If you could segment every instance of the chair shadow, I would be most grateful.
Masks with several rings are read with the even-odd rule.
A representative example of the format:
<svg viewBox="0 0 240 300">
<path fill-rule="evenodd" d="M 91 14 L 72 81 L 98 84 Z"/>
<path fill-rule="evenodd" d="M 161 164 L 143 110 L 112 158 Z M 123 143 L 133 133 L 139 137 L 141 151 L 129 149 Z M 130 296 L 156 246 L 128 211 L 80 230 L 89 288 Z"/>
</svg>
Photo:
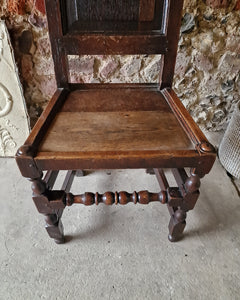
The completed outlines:
<svg viewBox="0 0 240 300">
<path fill-rule="evenodd" d="M 66 235 L 65 238 L 65 243 L 68 243 L 74 241 L 86 239 L 90 239 L 95 238 L 101 234 L 108 231 L 108 229 L 112 224 L 112 216 L 118 212 L 113 212 L 109 210 L 109 207 L 105 206 L 103 206 L 101 210 L 97 212 L 97 216 L 96 217 L 92 216 L 93 221 L 92 223 L 92 227 L 86 230 L 70 235 Z"/>
<path fill-rule="evenodd" d="M 200 191 L 201 195 L 194 210 L 188 212 L 188 215 L 194 213 L 199 225 L 194 228 L 193 227 L 188 229 L 188 217 L 187 220 L 187 225 L 185 229 L 181 240 L 185 239 L 194 238 L 196 235 L 200 237 L 209 234 L 217 234 L 224 231 L 226 232 L 234 226 L 240 226 L 240 220 L 239 222 L 238 212 L 240 208 L 240 201 L 230 201 L 226 204 L 224 201 L 228 192 L 221 194 L 218 190 L 218 183 L 214 183 L 216 184 L 211 186 L 211 192 Z M 110 210 L 111 207 L 103 206 L 99 212 L 98 210 L 96 216 L 92 215 L 92 227 L 86 230 L 74 234 L 70 236 L 66 235 L 66 242 L 76 241 L 82 239 L 92 239 L 108 231 L 114 220 L 111 216 L 118 212 Z M 168 234 L 168 224 L 163 224 L 166 228 L 166 234 Z"/>
<path fill-rule="evenodd" d="M 230 228 L 235 225 L 240 225 L 240 223 L 237 218 L 231 218 L 228 216 L 227 220 L 223 210 L 221 214 L 214 215 L 213 210 L 210 209 L 209 213 L 203 218 L 201 212 L 198 212 L 197 208 L 195 208 L 195 212 L 198 218 L 204 220 L 204 225 L 203 223 L 197 227 L 188 229 L 188 219 L 187 221 L 187 225 L 184 231 L 183 235 L 179 241 L 193 238 L 197 236 L 201 237 L 207 234 L 218 234 L 220 229 L 219 225 L 221 224 L 221 230 L 227 231 Z M 65 235 L 65 242 L 69 243 L 74 241 L 86 239 L 91 240 L 108 231 L 108 229 L 112 226 L 114 219 L 111 217 L 113 214 L 118 212 L 110 212 L 107 207 L 103 207 L 103 210 L 97 212 L 97 217 L 92 217 L 94 221 L 92 223 L 92 227 L 86 230 L 76 233 L 72 235 Z M 168 233 L 168 224 L 165 224 L 166 230 L 166 237 Z M 229 211 L 228 214 L 232 214 Z M 234 207 L 232 211 L 234 212 Z M 191 213 L 192 211 L 188 212 Z"/>
<path fill-rule="evenodd" d="M 202 219 L 203 222 L 196 228 L 187 229 L 187 225 L 184 234 L 184 238 L 191 238 L 197 235 L 200 237 L 209 234 L 211 237 L 214 232 L 214 236 L 215 235 L 221 232 L 225 232 L 229 231 L 229 229 L 233 228 L 240 227 L 240 221 L 236 213 L 237 212 L 235 203 L 229 203 L 227 213 L 224 209 L 224 207 L 216 212 L 214 205 L 208 200 L 205 204 L 208 208 L 207 213 L 205 213 L 203 218 L 203 212 L 199 211 L 196 206 L 194 211 L 198 219 Z M 236 217 L 233 216 L 236 214 Z"/>
</svg>

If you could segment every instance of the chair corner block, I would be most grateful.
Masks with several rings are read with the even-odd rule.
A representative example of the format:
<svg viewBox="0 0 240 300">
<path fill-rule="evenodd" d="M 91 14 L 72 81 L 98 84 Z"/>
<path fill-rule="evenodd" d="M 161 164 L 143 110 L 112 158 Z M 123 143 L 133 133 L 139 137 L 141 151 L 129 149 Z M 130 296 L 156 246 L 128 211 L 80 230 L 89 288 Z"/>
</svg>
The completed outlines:
<svg viewBox="0 0 240 300">
<path fill-rule="evenodd" d="M 30 145 L 24 144 L 18 149 L 16 154 L 15 157 L 17 164 L 21 173 L 23 177 L 32 178 L 38 178 L 42 176 L 42 171 L 38 169 L 38 168 L 34 159 L 34 156 L 35 152 L 32 146 Z"/>
</svg>

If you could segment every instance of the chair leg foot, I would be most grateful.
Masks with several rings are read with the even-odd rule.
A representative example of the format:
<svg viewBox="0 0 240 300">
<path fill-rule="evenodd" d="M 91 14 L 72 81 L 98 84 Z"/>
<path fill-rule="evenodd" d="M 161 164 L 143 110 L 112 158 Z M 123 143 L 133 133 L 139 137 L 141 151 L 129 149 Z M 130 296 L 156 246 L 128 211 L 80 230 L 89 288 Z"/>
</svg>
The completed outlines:
<svg viewBox="0 0 240 300">
<path fill-rule="evenodd" d="M 179 241 L 182 237 L 183 232 L 186 225 L 186 220 L 185 222 L 186 216 L 186 212 L 180 209 L 177 209 L 171 217 L 169 225 L 169 233 L 168 238 L 170 242 L 174 242 Z"/>
<path fill-rule="evenodd" d="M 65 242 L 64 237 L 63 226 L 60 218 L 58 214 L 47 214 L 49 215 L 45 215 L 45 219 L 46 223 L 45 227 L 50 237 L 54 239 L 54 241 L 58 244 L 62 244 Z"/>
<path fill-rule="evenodd" d="M 177 241 L 176 238 L 169 234 L 168 236 L 168 240 L 171 242 L 176 242 Z"/>
<path fill-rule="evenodd" d="M 188 178 L 187 174 L 184 169 L 172 169 L 172 171 L 179 188 L 179 192 L 178 194 L 180 202 L 176 202 L 176 199 L 172 198 L 168 203 L 168 207 L 171 217 L 169 225 L 169 234 L 168 238 L 170 242 L 175 242 L 181 239 L 186 223 L 187 212 L 193 209 L 199 196 L 200 179 L 198 173 L 197 175 L 196 170 L 192 169 Z"/>
<path fill-rule="evenodd" d="M 54 239 L 55 243 L 58 244 L 64 244 L 65 242 L 64 236 L 63 238 L 58 240 L 56 239 Z"/>
</svg>

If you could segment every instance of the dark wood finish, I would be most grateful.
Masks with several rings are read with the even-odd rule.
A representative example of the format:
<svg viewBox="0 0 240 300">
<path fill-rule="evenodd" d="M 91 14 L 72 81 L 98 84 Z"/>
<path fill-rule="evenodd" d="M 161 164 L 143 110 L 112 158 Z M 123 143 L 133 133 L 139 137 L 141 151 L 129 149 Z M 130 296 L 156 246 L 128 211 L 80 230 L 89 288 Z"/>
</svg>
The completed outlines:
<svg viewBox="0 0 240 300">
<path fill-rule="evenodd" d="M 178 205 L 170 205 L 174 208 L 169 210 L 171 217 L 169 225 L 169 241 L 177 241 L 181 236 L 186 225 L 186 221 L 187 211 L 193 209 L 199 196 L 200 179 L 199 179 L 198 175 L 191 171 L 190 177 L 188 177 L 184 169 L 172 169 L 173 174 L 179 187 L 179 194 L 182 199 Z"/>
<path fill-rule="evenodd" d="M 172 172 L 179 187 L 179 188 L 183 188 L 186 181 L 188 177 L 186 171 L 183 169 L 172 169 Z"/>
<path fill-rule="evenodd" d="M 199 196 L 200 179 L 196 173 L 192 169 L 189 178 L 186 172 L 183 168 L 181 169 L 173 168 L 172 172 L 179 187 L 169 187 L 167 179 L 162 169 L 154 169 L 155 174 L 159 183 L 159 185 L 162 191 L 167 191 L 167 201 L 166 201 L 171 218 L 169 224 L 169 234 L 168 239 L 172 242 L 178 241 L 182 236 L 183 231 L 186 225 L 186 219 L 188 211 L 193 209 Z"/>
<path fill-rule="evenodd" d="M 171 131 L 164 129 L 167 123 L 160 129 L 159 133 L 153 131 L 151 135 L 156 134 L 156 138 L 161 149 L 155 150 L 148 148 L 145 143 L 143 149 L 140 140 L 138 143 L 140 151 L 136 150 L 136 143 L 134 146 L 135 151 L 131 151 L 131 135 L 127 138 L 127 132 L 122 132 L 125 137 L 125 143 L 119 148 L 114 148 L 114 144 L 110 142 L 108 144 L 109 148 L 103 154 L 104 147 L 94 147 L 95 141 L 92 139 L 92 148 L 90 152 L 87 138 L 84 142 L 89 151 L 85 152 L 80 152 L 81 148 L 76 137 L 77 132 L 75 128 L 80 127 L 80 123 L 84 121 L 76 117 L 76 124 L 73 127 L 74 121 L 74 117 L 72 123 L 67 122 L 68 131 L 70 124 L 75 137 L 71 139 L 70 144 L 75 143 L 77 152 L 62 148 L 60 152 L 47 152 L 40 151 L 35 159 L 39 168 L 44 169 L 50 166 L 54 168 L 53 162 L 58 169 L 66 169 L 65 165 L 70 169 L 78 169 L 80 164 L 84 169 L 99 168 L 124 168 L 126 157 L 128 160 L 128 167 L 136 168 L 140 167 L 149 168 L 159 165 L 163 167 L 193 167 L 198 168 L 202 173 L 206 172 L 206 168 L 210 168 L 214 160 L 215 156 L 214 152 L 207 152 L 199 154 L 195 149 L 199 149 L 196 140 L 203 141 L 203 137 L 200 131 L 193 129 L 193 137 L 191 142 L 185 137 L 189 136 L 189 130 L 190 126 L 177 126 L 175 116 L 180 120 L 187 114 L 186 110 L 182 108 L 178 110 L 171 110 L 166 103 L 162 94 L 156 90 L 154 86 L 128 86 L 125 90 L 123 85 L 103 88 L 103 84 L 99 86 L 95 85 L 91 88 L 87 86 L 80 86 L 81 90 L 76 90 L 70 94 L 61 109 L 61 113 L 72 113 L 77 117 L 79 111 L 81 116 L 89 116 L 89 123 L 82 125 L 87 127 L 96 125 L 95 114 L 84 113 L 87 112 L 96 113 L 96 119 L 100 118 L 99 112 L 104 113 L 103 116 L 111 121 L 110 116 L 116 114 L 123 116 L 125 111 L 134 111 L 134 115 L 145 114 L 147 119 L 147 115 L 156 114 L 161 118 L 161 115 L 168 115 L 172 121 Z M 51 131 L 54 136 L 63 133 L 62 128 L 60 131 L 54 130 L 54 125 L 60 117 L 58 113 L 55 119 L 43 140 L 43 146 Z M 55 147 L 67 147 L 67 145 L 61 137 L 57 142 L 52 144 Z M 181 150 L 177 150 L 175 147 L 179 142 L 185 145 Z M 106 145 L 106 137 L 99 141 Z M 128 133 L 136 134 L 128 127 Z M 172 134 L 177 127 L 177 132 L 181 134 Z M 119 123 L 119 129 L 126 125 Z M 175 138 L 179 138 L 178 143 L 173 142 Z M 148 126 L 155 123 L 153 118 Z M 126 147 L 124 151 L 120 150 L 122 146 Z M 62 114 L 61 120 L 66 123 Z M 57 123 L 62 127 L 62 121 Z M 193 124 L 193 121 L 189 120 L 189 124 Z M 165 136 L 165 139 L 161 140 L 161 136 Z M 145 159 L 142 159 L 143 150 Z M 109 112 L 114 112 L 114 114 L 109 114 Z M 85 134 L 80 131 L 80 135 Z M 172 149 L 168 146 L 173 145 Z"/>
<path fill-rule="evenodd" d="M 77 5 L 78 19 L 81 21 L 92 21 L 96 20 L 101 21 L 123 21 L 138 20 L 139 10 L 139 0 L 130 0 L 126 1 L 120 0 L 114 0 L 108 1 L 104 0 L 100 1 L 90 0 L 78 0 Z"/>
<path fill-rule="evenodd" d="M 48 26 L 50 38 L 55 71 L 57 86 L 62 88 L 67 87 L 68 79 L 68 75 L 67 58 L 65 52 L 63 48 L 59 47 L 59 41 L 63 35 L 63 27 L 60 6 L 60 0 L 45 0 L 46 11 L 47 11 Z"/>
<path fill-rule="evenodd" d="M 135 204 L 139 203 L 142 204 L 147 204 L 151 202 L 156 202 L 166 203 L 167 199 L 167 194 L 164 192 L 156 193 L 152 193 L 145 191 L 135 192 L 131 194 L 124 191 L 119 192 L 111 193 L 113 192 L 107 192 L 103 194 L 95 193 L 96 194 L 91 193 L 87 193 L 80 195 L 75 196 L 71 194 L 67 195 L 66 205 L 70 206 L 75 203 L 76 204 L 83 204 L 87 206 L 95 204 L 103 203 L 107 205 L 118 204 L 125 205 L 131 202 Z"/>
<path fill-rule="evenodd" d="M 186 212 L 180 209 L 177 209 L 171 216 L 170 222 L 169 225 L 169 236 L 168 234 L 169 241 L 174 242 L 178 241 L 180 239 L 186 225 L 186 220 L 185 222 L 186 216 Z M 172 211 L 173 210 L 169 210 L 171 214 Z"/>
<path fill-rule="evenodd" d="M 67 15 L 66 16 L 69 26 L 71 26 L 74 22 L 78 21 L 79 15 L 78 9 L 78 5 L 77 0 L 68 0 L 66 3 L 66 11 Z"/>
<path fill-rule="evenodd" d="M 199 196 L 200 179 L 210 171 L 215 159 L 215 150 L 195 123 L 171 87 L 174 72 L 183 1 L 161 0 L 102 1 L 84 0 L 45 0 L 54 63 L 58 88 L 24 144 L 16 153 L 16 160 L 22 175 L 32 181 L 33 199 L 38 211 L 45 216 L 47 233 L 58 243 L 64 243 L 64 237 L 61 217 L 65 207 L 77 203 L 87 205 L 103 203 L 107 205 L 132 203 L 147 204 L 151 202 L 159 202 L 167 205 L 170 214 L 169 233 L 169 241 L 176 241 L 180 239 L 186 224 L 187 211 L 193 209 Z M 162 64 L 158 84 L 72 84 L 68 82 L 67 56 L 71 54 L 77 55 L 86 54 L 162 54 Z M 95 194 L 87 192 L 81 195 L 73 195 L 70 191 L 73 181 L 79 170 L 87 169 L 113 169 L 116 168 L 147 168 L 153 170 L 159 183 L 160 189 L 158 193 L 143 191 L 130 193 L 123 191 L 113 193 Z M 59 170 L 68 170 L 67 174 L 60 190 L 55 190 L 54 186 Z M 164 167 L 171 169 L 177 184 L 176 188 L 169 186 Z M 185 171 L 187 167 L 191 168 L 189 177 Z M 43 180 L 44 170 L 48 170 Z"/>
<path fill-rule="evenodd" d="M 153 169 L 158 181 L 159 185 L 161 189 L 161 190 L 166 191 L 169 187 L 166 177 L 163 170 L 161 169 Z"/>
<path fill-rule="evenodd" d="M 68 28 L 66 17 L 70 22 L 75 24 L 74 20 L 81 17 L 81 12 L 85 11 L 88 16 L 82 18 L 89 19 L 88 26 L 92 23 L 92 20 L 100 18 L 102 20 L 107 16 L 113 15 L 113 19 L 110 27 L 113 27 L 117 19 L 122 14 L 116 8 L 122 1 L 115 5 L 111 5 L 102 1 L 97 4 L 91 4 L 91 1 L 82 1 L 83 9 L 76 12 L 77 4 L 71 0 L 67 6 L 65 1 L 54 1 L 46 0 L 46 5 L 51 42 L 57 81 L 59 87 L 67 87 L 68 83 L 67 70 L 67 62 L 66 55 L 69 54 L 155 54 L 165 54 L 162 59 L 161 88 L 172 86 L 172 82 L 176 58 L 177 44 L 179 33 L 183 0 L 175 2 L 173 0 L 157 1 L 156 6 L 153 0 L 141 0 L 139 6 L 139 18 L 145 19 L 143 23 L 149 23 L 145 21 L 152 18 L 155 12 L 154 7 L 160 15 L 156 14 L 156 19 L 159 24 L 161 29 L 156 34 L 156 28 L 148 34 L 141 30 L 141 25 L 139 31 L 140 37 L 135 30 L 132 34 L 126 31 L 126 23 L 123 27 L 124 33 L 118 32 L 118 34 L 111 34 L 111 29 L 107 34 L 104 28 L 102 33 L 86 30 L 82 33 L 79 28 L 70 33 L 67 32 Z M 127 9 L 127 13 L 123 13 L 123 17 L 133 18 L 132 8 L 123 4 Z M 133 5 L 133 10 L 137 9 L 137 5 Z M 169 21 L 174 19 L 174 22 Z"/>
<path fill-rule="evenodd" d="M 181 13 L 183 5 L 183 0 L 174 1 L 172 0 L 166 0 L 165 9 L 165 18 L 163 28 L 163 33 L 166 35 L 168 43 L 168 50 L 167 55 L 162 56 L 162 69 L 160 75 L 160 88 L 162 89 L 167 88 L 171 88 L 172 86 L 174 71 L 176 60 L 177 51 L 179 35 L 181 23 Z"/>
<path fill-rule="evenodd" d="M 52 190 L 58 175 L 59 171 L 55 171 L 49 170 L 48 172 L 47 170 L 46 176 L 45 174 L 44 180 L 46 183 L 48 189 L 51 190 Z"/>
<path fill-rule="evenodd" d="M 51 193 L 47 186 L 46 182 L 39 178 L 37 179 L 31 180 L 32 182 L 33 200 L 39 212 L 45 216 L 46 223 L 45 227 L 50 237 L 54 239 L 55 242 L 59 244 L 64 243 L 63 224 L 62 226 L 61 217 L 62 213 L 65 206 L 63 201 L 64 193 L 60 191 Z"/>
<path fill-rule="evenodd" d="M 60 215 L 56 214 L 51 214 L 45 215 L 45 220 L 46 224 L 45 227 L 50 237 L 54 239 L 54 241 L 58 244 L 62 244 L 65 242 L 64 237 L 63 226 L 60 218 L 59 217 Z"/>
<path fill-rule="evenodd" d="M 207 139 L 200 129 L 196 124 L 179 99 L 174 91 L 170 89 L 163 89 L 163 94 L 170 107 L 171 107 L 181 125 L 185 128 L 186 132 L 189 136 L 189 137 L 199 149 L 200 152 L 201 150 L 203 145 L 207 147 L 201 151 L 205 152 L 214 152 L 214 150 L 211 144 L 207 145 Z"/>
<path fill-rule="evenodd" d="M 38 147 L 40 143 L 42 138 L 50 125 L 57 112 L 61 107 L 66 98 L 68 92 L 67 90 L 58 88 L 44 111 L 41 115 L 31 132 L 25 143 L 25 145 L 30 145 L 34 152 L 35 152 Z"/>
<path fill-rule="evenodd" d="M 63 19 L 67 25 L 65 28 L 67 32 L 71 33 L 98 32 L 107 33 L 105 32 L 113 31 L 117 32 L 122 30 L 126 31 L 126 27 L 130 31 L 161 31 L 162 20 L 164 5 L 164 0 L 132 0 L 128 1 L 122 0 L 101 1 L 87 0 L 80 0 L 78 1 L 74 0 L 66 1 L 62 0 L 62 6 L 67 11 L 67 15 L 63 14 Z"/>
<path fill-rule="evenodd" d="M 34 151 L 32 146 L 30 145 L 24 144 L 26 145 L 21 146 L 18 150 L 15 157 L 20 171 L 22 175 L 23 176 L 29 178 L 37 178 L 42 176 L 42 172 L 40 168 L 37 167 L 34 157 L 35 151 Z"/>
<path fill-rule="evenodd" d="M 167 54 L 167 41 L 166 36 L 160 34 L 156 34 L 126 35 L 117 34 L 119 35 L 113 34 L 105 35 L 93 34 L 75 35 L 69 34 L 63 37 L 59 42 L 61 47 L 63 47 L 68 55 L 82 55 L 86 54 L 95 55 L 113 55 L 142 54 Z"/>
<path fill-rule="evenodd" d="M 94 87 L 87 86 L 85 89 L 81 88 L 70 93 L 61 110 L 61 112 L 113 112 L 124 111 L 122 112 L 131 111 L 161 111 L 168 114 L 172 112 L 165 100 L 164 96 L 159 92 L 155 86 L 151 87 L 142 85 L 139 86 L 131 85 L 124 87 L 124 85 L 115 85 L 111 84 L 101 88 L 105 85 L 94 85 Z"/>
<path fill-rule="evenodd" d="M 174 143 L 176 150 L 183 150 L 194 149 L 192 145 L 187 138 L 183 130 L 177 126 L 176 119 L 170 114 L 157 111 L 147 111 L 139 112 L 127 111 L 125 112 L 100 112 L 96 113 L 90 112 L 62 112 L 57 115 L 45 136 L 43 141 L 39 149 L 40 152 L 67 152 L 70 143 L 72 152 L 82 151 L 86 153 L 95 151 L 104 152 L 125 151 L 141 151 L 144 143 L 144 151 L 171 150 Z M 70 124 L 68 120 L 72 120 Z M 171 122 L 171 127 L 168 122 Z M 66 130 L 68 133 L 66 136 Z"/>
<path fill-rule="evenodd" d="M 68 170 L 70 171 L 68 171 L 63 184 L 61 190 L 64 190 L 67 194 L 70 190 L 74 179 L 75 174 L 76 176 L 76 171 Z"/>
<path fill-rule="evenodd" d="M 56 168 L 60 170 L 77 169 L 80 167 L 84 169 L 104 169 L 145 168 L 153 168 L 157 165 L 163 168 L 171 168 L 175 167 L 180 168 L 185 167 L 198 166 L 204 173 L 205 165 L 204 161 L 208 161 L 208 156 L 203 156 L 199 157 L 194 150 L 184 151 L 178 150 L 180 151 L 132 151 L 122 152 L 118 151 L 110 152 L 101 152 L 97 151 L 91 152 L 39 152 L 35 158 L 36 164 L 39 169 L 45 170 L 49 168 L 52 169 Z"/>
<path fill-rule="evenodd" d="M 152 168 L 148 168 L 145 170 L 146 174 L 153 175 L 155 175 L 154 169 Z"/>
<path fill-rule="evenodd" d="M 152 21 L 154 19 L 155 9 L 155 0 L 140 0 L 139 15 L 139 20 L 142 21 Z"/>
</svg>

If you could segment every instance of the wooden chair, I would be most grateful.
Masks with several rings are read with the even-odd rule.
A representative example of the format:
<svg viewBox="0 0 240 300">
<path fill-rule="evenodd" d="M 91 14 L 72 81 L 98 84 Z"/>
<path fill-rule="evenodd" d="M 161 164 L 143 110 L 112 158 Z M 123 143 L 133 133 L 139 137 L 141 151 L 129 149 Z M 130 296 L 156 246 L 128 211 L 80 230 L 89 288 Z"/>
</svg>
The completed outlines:
<svg viewBox="0 0 240 300">
<path fill-rule="evenodd" d="M 58 243 L 64 243 L 64 238 L 61 217 L 65 207 L 77 203 L 88 205 L 103 203 L 107 205 L 134 203 L 147 204 L 152 201 L 156 201 L 167 204 L 170 213 L 169 240 L 174 242 L 180 238 L 184 229 L 187 211 L 193 209 L 199 195 L 200 179 L 211 170 L 215 157 L 215 150 L 195 123 L 174 92 L 172 86 L 181 19 L 183 0 L 132 0 L 128 1 L 60 0 L 45 0 L 57 84 L 58 88 L 24 144 L 16 153 L 16 160 L 22 175 L 32 181 L 33 199 L 39 212 L 46 216 L 46 228 L 49 235 Z M 67 55 L 83 55 L 118 54 L 161 54 L 161 71 L 159 75 L 159 84 L 75 84 L 69 83 Z M 130 193 L 124 192 L 107 192 L 102 195 L 87 192 L 82 195 L 74 195 L 69 191 L 77 170 L 92 169 L 128 169 L 130 168 L 143 168 L 154 170 L 160 186 L 160 193 L 144 191 Z M 58 174 L 59 170 L 69 170 L 61 190 L 54 190 L 53 186 Z M 170 188 L 163 169 L 171 169 L 178 186 Z M 192 170 L 188 175 L 184 168 Z M 43 179 L 43 170 L 47 172 Z"/>
</svg>

